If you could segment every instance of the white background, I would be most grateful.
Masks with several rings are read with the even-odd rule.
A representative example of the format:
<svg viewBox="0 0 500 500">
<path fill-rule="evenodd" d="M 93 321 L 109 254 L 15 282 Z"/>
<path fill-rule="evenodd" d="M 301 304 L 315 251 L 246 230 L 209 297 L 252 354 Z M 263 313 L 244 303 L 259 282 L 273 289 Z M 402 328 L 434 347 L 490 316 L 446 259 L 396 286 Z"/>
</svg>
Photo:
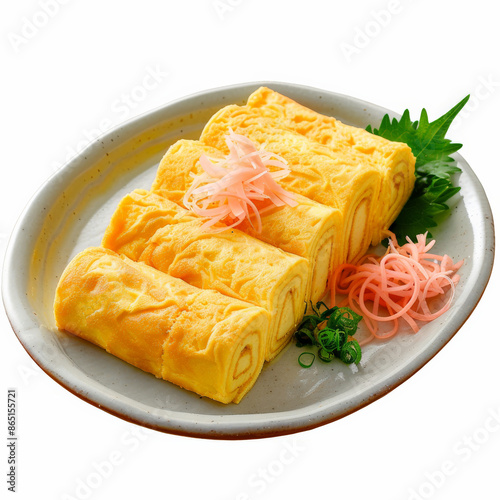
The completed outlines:
<svg viewBox="0 0 500 500">
<path fill-rule="evenodd" d="M 1 18 L 2 92 L 2 175 L 0 241 L 2 256 L 15 220 L 38 186 L 94 135 L 133 116 L 193 92 L 238 82 L 273 80 L 301 83 L 351 95 L 400 112 L 409 107 L 415 120 L 424 106 L 432 119 L 438 117 L 469 92 L 473 98 L 450 137 L 464 144 L 462 152 L 484 185 L 495 215 L 499 213 L 498 166 L 500 87 L 498 9 L 493 1 L 431 0 L 286 1 L 254 0 L 141 1 L 53 0 L 6 2 Z M 406 383 L 373 404 L 337 422 L 294 436 L 239 442 L 220 442 L 165 435 L 124 422 L 74 397 L 43 373 L 31 360 L 11 330 L 4 313 L 0 314 L 3 401 L 8 386 L 18 389 L 18 493 L 19 499 L 200 498 L 208 499 L 343 498 L 397 499 L 499 497 L 500 425 L 492 426 L 492 413 L 500 414 L 499 365 L 500 339 L 498 321 L 499 275 L 496 271 L 476 311 L 446 348 Z M 151 70 L 156 72 L 158 84 L 145 93 L 137 89 Z M 7 472 L 7 448 L 2 447 L 0 470 Z M 6 476 L 2 472 L 0 490 L 7 491 Z M 140 96 L 126 103 L 127 95 Z"/>
</svg>

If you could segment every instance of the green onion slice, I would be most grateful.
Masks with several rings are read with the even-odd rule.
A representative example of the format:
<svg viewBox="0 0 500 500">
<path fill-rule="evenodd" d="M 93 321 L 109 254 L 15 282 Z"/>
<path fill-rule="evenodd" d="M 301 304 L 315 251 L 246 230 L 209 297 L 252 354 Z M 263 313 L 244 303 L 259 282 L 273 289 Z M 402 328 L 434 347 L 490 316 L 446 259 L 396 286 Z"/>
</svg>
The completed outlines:
<svg viewBox="0 0 500 500">
<path fill-rule="evenodd" d="M 340 358 L 344 363 L 349 364 L 353 363 L 358 364 L 361 359 L 361 349 L 359 343 L 355 340 L 351 340 L 346 342 L 342 348 L 340 352 Z"/>
<path fill-rule="evenodd" d="M 298 356 L 298 361 L 301 367 L 306 368 L 307 368 L 311 367 L 315 359 L 315 354 L 310 352 L 303 352 Z M 305 363 L 303 360 L 305 357 Z M 309 361 L 309 362 L 306 361 L 310 360 Z"/>
<path fill-rule="evenodd" d="M 311 302 L 310 304 L 313 314 L 305 315 L 295 332 L 296 346 L 301 347 L 308 345 L 318 346 L 318 357 L 325 362 L 330 362 L 336 357 L 340 358 L 345 364 L 359 363 L 361 359 L 361 348 L 355 339 L 347 340 L 357 332 L 359 321 L 363 318 L 347 307 L 335 307 L 329 308 L 324 302 L 318 302 L 315 307 Z M 309 352 L 304 352 L 299 357 L 299 364 L 306 369 L 314 363 L 315 355 Z M 319 325 L 326 322 L 326 326 L 320 330 Z M 301 361 L 302 358 L 310 361 L 310 363 Z M 320 313 L 321 308 L 326 309 Z"/>
</svg>

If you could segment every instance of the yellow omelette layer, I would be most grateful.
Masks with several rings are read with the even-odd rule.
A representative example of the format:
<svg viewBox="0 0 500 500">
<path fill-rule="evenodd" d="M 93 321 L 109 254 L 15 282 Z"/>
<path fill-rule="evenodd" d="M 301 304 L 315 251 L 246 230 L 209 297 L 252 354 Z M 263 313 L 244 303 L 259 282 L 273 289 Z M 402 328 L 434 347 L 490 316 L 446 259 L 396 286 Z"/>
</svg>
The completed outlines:
<svg viewBox="0 0 500 500">
<path fill-rule="evenodd" d="M 271 319 L 265 357 L 266 362 L 276 356 L 292 336 L 303 314 L 309 265 L 306 259 L 290 254 L 254 238 L 236 229 L 232 229 L 218 233 L 205 232 L 201 228 L 204 221 L 179 205 L 159 195 L 142 190 L 135 190 L 121 200 L 104 235 L 101 245 L 136 261 L 140 261 L 199 288 L 216 290 L 224 294 L 262 307 L 271 313 Z"/>
<path fill-rule="evenodd" d="M 142 263 L 136 263 L 107 249 L 91 247 L 78 254 L 69 264 L 61 277 L 56 293 L 54 309 L 57 326 L 97 345 L 128 363 L 189 390 L 224 403 L 239 402 L 254 384 L 263 366 L 266 340 L 270 316 L 264 309 L 224 295 L 212 290 L 201 290 Z"/>
<path fill-rule="evenodd" d="M 393 222 L 410 196 L 414 186 L 415 177 L 414 173 L 415 159 L 409 146 L 403 143 L 390 141 L 370 133 L 363 129 L 347 125 L 332 117 L 320 114 L 267 87 L 261 87 L 249 96 L 247 106 L 258 110 L 264 116 L 281 122 L 290 129 L 308 138 L 328 147 L 336 154 L 344 156 L 352 152 L 359 156 L 359 169 L 372 168 L 379 169 L 382 179 L 376 201 L 374 215 L 371 223 L 373 227 L 372 244 L 378 244 L 385 235 L 385 231 Z"/>
<path fill-rule="evenodd" d="M 151 192 L 136 190 L 121 201 L 104 236 L 102 248 L 92 247 L 78 254 L 69 264 L 60 279 L 54 305 L 57 326 L 94 343 L 136 367 L 197 393 L 224 403 L 239 402 L 255 383 L 265 359 L 271 359 L 285 345 L 302 314 L 304 300 L 318 302 L 325 293 L 332 270 L 343 262 L 354 261 L 365 253 L 371 243 L 378 243 L 407 200 L 413 188 L 415 159 L 407 145 L 388 141 L 315 112 L 263 86 L 251 95 L 246 106 L 231 105 L 219 110 L 208 122 L 199 141 L 181 140 L 171 146 L 162 159 Z M 259 147 L 280 155 L 288 162 L 291 173 L 279 183 L 296 196 L 298 207 L 277 207 L 262 213 L 262 232 L 257 233 L 249 220 L 232 230 L 217 234 L 201 232 L 202 220 L 180 207 L 183 197 L 196 175 L 203 171 L 199 161 L 201 154 L 220 160 L 228 152 L 224 137 L 231 130 L 246 136 Z"/>
<path fill-rule="evenodd" d="M 299 204 L 295 207 L 284 206 L 261 213 L 262 230 L 259 234 L 247 219 L 237 227 L 243 232 L 292 254 L 306 258 L 309 262 L 309 267 L 305 295 L 306 301 L 316 303 L 325 295 L 329 273 L 334 266 L 341 263 L 335 238 L 340 230 L 340 212 L 297 194 L 296 200 Z M 193 175 L 198 175 L 204 172 L 198 160 L 203 153 L 216 160 L 224 157 L 223 153 L 198 141 L 180 140 L 171 146 L 162 159 L 152 186 L 153 191 L 181 205 L 184 195 L 193 182 Z"/>
<path fill-rule="evenodd" d="M 230 105 L 223 108 L 213 115 L 205 127 L 200 140 L 206 144 L 228 153 L 224 138 L 231 128 L 236 133 L 246 136 L 259 147 L 280 155 L 288 162 L 292 173 L 278 182 L 286 189 L 312 199 L 340 211 L 342 222 L 335 240 L 342 243 L 337 248 L 340 262 L 352 262 L 365 253 L 372 240 L 372 217 L 382 178 L 377 168 L 359 168 L 359 158 L 353 154 L 338 155 L 329 148 L 287 128 L 283 123 L 264 116 L 259 110 L 245 106 Z"/>
</svg>

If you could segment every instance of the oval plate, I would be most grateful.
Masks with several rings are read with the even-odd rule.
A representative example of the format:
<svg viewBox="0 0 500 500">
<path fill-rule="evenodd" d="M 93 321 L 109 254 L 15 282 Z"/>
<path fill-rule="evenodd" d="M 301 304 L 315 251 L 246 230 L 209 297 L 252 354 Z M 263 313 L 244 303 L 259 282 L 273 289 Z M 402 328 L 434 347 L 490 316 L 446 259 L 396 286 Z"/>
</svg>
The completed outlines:
<svg viewBox="0 0 500 500">
<path fill-rule="evenodd" d="M 462 191 L 454 198 L 451 216 L 434 231 L 437 252 L 447 253 L 455 260 L 465 259 L 452 308 L 443 316 L 422 328 L 416 336 L 404 330 L 390 341 L 371 343 L 363 348 L 363 359 L 358 366 L 317 362 L 307 370 L 297 364 L 298 349 L 292 343 L 271 363 L 265 366 L 255 386 L 239 405 L 224 405 L 183 390 L 131 366 L 89 343 L 56 329 L 51 309 L 59 275 L 74 255 L 88 246 L 99 244 L 112 213 L 122 196 L 136 188 L 150 189 L 159 161 L 169 145 L 182 138 L 198 138 L 205 123 L 216 110 L 230 103 L 243 104 L 251 92 L 263 84 L 320 112 L 333 116 L 346 123 L 364 128 L 368 123 L 378 125 L 387 110 L 354 98 L 303 86 L 272 82 L 257 82 L 211 90 L 179 100 L 130 121 L 101 137 L 52 176 L 33 197 L 17 223 L 6 253 L 2 285 L 4 304 L 14 331 L 27 352 L 48 375 L 74 394 L 94 405 L 124 419 L 147 427 L 174 434 L 223 439 L 267 437 L 305 430 L 336 420 L 367 405 L 401 384 L 425 364 L 455 335 L 477 304 L 487 284 L 493 264 L 494 235 L 491 211 L 481 184 L 463 158 L 456 154 L 462 173 L 456 180 Z"/>
</svg>

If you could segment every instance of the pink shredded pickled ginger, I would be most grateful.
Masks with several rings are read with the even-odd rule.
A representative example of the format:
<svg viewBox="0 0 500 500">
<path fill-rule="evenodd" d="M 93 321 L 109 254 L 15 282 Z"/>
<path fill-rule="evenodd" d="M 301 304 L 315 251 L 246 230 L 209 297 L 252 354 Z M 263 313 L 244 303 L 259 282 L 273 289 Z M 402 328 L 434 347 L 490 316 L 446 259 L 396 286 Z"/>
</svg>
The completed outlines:
<svg viewBox="0 0 500 500">
<path fill-rule="evenodd" d="M 440 316 L 449 309 L 454 297 L 456 285 L 461 277 L 457 273 L 463 264 L 462 260 L 455 264 L 450 256 L 429 253 L 436 240 L 427 241 L 427 233 L 418 235 L 416 244 L 407 236 L 407 242 L 400 247 L 394 234 L 390 233 L 389 245 L 386 254 L 380 257 L 368 253 L 353 264 L 349 263 L 343 264 L 335 270 L 331 279 L 331 306 L 335 305 L 336 294 L 346 296 L 339 305 L 347 305 L 362 316 L 371 336 L 363 340 L 360 345 L 369 342 L 372 338 L 387 339 L 398 333 L 400 319 L 409 325 L 414 332 L 419 331 L 420 325 L 416 322 L 429 322 Z M 437 310 L 431 311 L 431 303 L 441 297 L 441 303 Z M 379 327 L 392 324 L 392 329 L 381 332 Z M 449 290 L 448 299 L 443 302 L 445 295 Z"/>
<path fill-rule="evenodd" d="M 258 149 L 247 137 L 234 133 L 232 129 L 225 138 L 230 153 L 223 159 L 212 159 L 202 154 L 199 160 L 204 172 L 196 177 L 183 198 L 184 206 L 199 216 L 210 219 L 200 227 L 213 232 L 219 232 L 236 226 L 247 218 L 257 231 L 261 232 L 262 226 L 260 214 L 275 206 L 279 207 L 286 205 L 293 207 L 297 205 L 293 194 L 283 189 L 276 181 L 286 177 L 290 172 L 287 162 L 279 156 L 263 149 Z M 219 222 L 224 222 L 225 227 L 212 227 Z M 273 166 L 273 171 L 268 170 Z"/>
</svg>

